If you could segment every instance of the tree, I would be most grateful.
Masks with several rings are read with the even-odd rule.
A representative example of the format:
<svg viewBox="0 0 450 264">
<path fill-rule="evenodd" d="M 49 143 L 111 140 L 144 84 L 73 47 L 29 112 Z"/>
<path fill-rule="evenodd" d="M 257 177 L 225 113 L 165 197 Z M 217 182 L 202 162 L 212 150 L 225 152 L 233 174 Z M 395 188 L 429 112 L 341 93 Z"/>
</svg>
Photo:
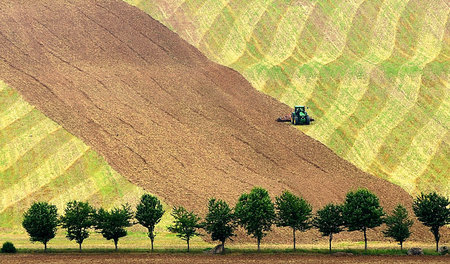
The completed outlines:
<svg viewBox="0 0 450 264">
<path fill-rule="evenodd" d="M 298 197 L 291 193 L 286 191 L 281 194 L 283 195 L 276 197 L 275 207 L 276 209 L 276 222 L 277 226 L 282 227 L 291 227 L 293 232 L 293 245 L 294 251 L 296 248 L 296 238 L 295 234 L 296 230 L 302 231 L 303 232 L 307 230 L 311 227 L 310 219 L 312 215 L 312 207 L 307 201 L 302 198 Z"/>
<path fill-rule="evenodd" d="M 367 229 L 373 228 L 382 225 L 382 216 L 384 215 L 383 208 L 379 204 L 379 200 L 377 196 L 366 189 L 359 189 L 358 191 L 352 192 L 347 193 L 346 198 L 343 209 L 343 213 L 345 224 L 348 227 L 349 231 L 363 231 L 364 235 L 365 246 L 365 250 L 367 250 Z"/>
<path fill-rule="evenodd" d="M 247 230 L 247 234 L 252 236 L 257 239 L 258 252 L 260 249 L 260 243 L 263 237 L 267 235 L 267 232 L 271 230 L 271 227 L 275 219 L 275 213 L 274 206 L 266 189 L 258 187 L 254 187 L 249 194 L 245 193 L 241 195 L 235 208 L 235 213 L 238 224 Z"/>
<path fill-rule="evenodd" d="M 236 225 L 234 222 L 234 216 L 231 209 L 225 201 L 212 198 L 209 202 L 208 207 L 208 213 L 205 219 L 204 227 L 207 233 L 211 234 L 211 239 L 214 241 L 219 240 L 222 244 L 224 250 L 225 241 L 235 235 L 234 230 L 236 229 Z"/>
<path fill-rule="evenodd" d="M 89 230 L 94 224 L 94 217 L 95 211 L 93 207 L 87 202 L 72 201 L 67 203 L 65 210 L 65 214 L 60 217 L 60 222 L 63 228 L 67 229 L 67 233 L 66 237 L 70 240 L 75 240 L 79 245 L 79 250 L 81 251 L 82 244 L 85 239 L 89 237 Z"/>
<path fill-rule="evenodd" d="M 316 216 L 313 221 L 314 227 L 318 228 L 322 235 L 323 236 L 329 236 L 329 250 L 331 254 L 333 234 L 336 234 L 342 232 L 344 226 L 343 209 L 342 205 L 327 204 L 323 208 L 318 211 Z"/>
<path fill-rule="evenodd" d="M 133 217 L 133 213 L 130 206 L 127 203 L 120 208 L 114 208 L 109 211 L 102 209 L 104 208 L 99 209 L 95 216 L 95 228 L 108 240 L 114 240 L 115 249 L 117 252 L 118 248 L 117 245 L 120 238 L 126 236 L 127 232 L 125 228 L 132 226 L 131 220 Z"/>
<path fill-rule="evenodd" d="M 187 251 L 190 252 L 190 239 L 201 234 L 197 232 L 197 229 L 203 227 L 200 223 L 200 218 L 192 211 L 187 211 L 184 207 L 180 206 L 181 207 L 174 207 L 171 214 L 174 218 L 173 225 L 168 227 L 168 230 L 173 233 L 178 233 L 176 235 L 187 242 Z"/>
<path fill-rule="evenodd" d="M 392 214 L 383 219 L 387 226 L 387 229 L 383 233 L 385 237 L 390 237 L 394 239 L 399 242 L 402 250 L 403 248 L 403 243 L 411 234 L 410 229 L 414 222 L 408 217 L 408 213 L 405 207 L 399 204 L 392 212 Z"/>
<path fill-rule="evenodd" d="M 154 239 L 156 235 L 154 231 L 155 227 L 160 221 L 162 217 L 165 212 L 161 203 L 158 198 L 149 194 L 144 194 L 141 198 L 140 202 L 137 206 L 136 216 L 135 217 L 140 224 L 148 229 L 148 236 L 151 240 L 151 251 L 153 251 Z"/>
<path fill-rule="evenodd" d="M 438 251 L 440 236 L 439 231 L 441 227 L 445 225 L 450 224 L 450 201 L 448 198 L 439 195 L 435 192 L 427 194 L 421 193 L 414 201 L 413 206 L 413 210 L 418 219 L 426 226 L 430 227 L 430 231 L 434 234 L 436 245 L 436 251 Z"/>
<path fill-rule="evenodd" d="M 58 217 L 56 205 L 52 205 L 46 202 L 35 202 L 23 215 L 24 219 L 23 220 L 22 225 L 28 233 L 32 242 L 40 242 L 44 244 L 44 250 L 47 251 L 47 244 L 51 239 L 55 237 L 57 229 L 58 221 Z"/>
</svg>

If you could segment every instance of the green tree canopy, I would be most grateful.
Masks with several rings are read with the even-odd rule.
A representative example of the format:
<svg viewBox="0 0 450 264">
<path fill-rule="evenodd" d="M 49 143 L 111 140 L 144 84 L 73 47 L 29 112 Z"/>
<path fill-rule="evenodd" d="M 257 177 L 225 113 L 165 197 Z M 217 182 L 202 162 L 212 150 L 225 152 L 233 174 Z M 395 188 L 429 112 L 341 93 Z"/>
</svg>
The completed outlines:
<svg viewBox="0 0 450 264">
<path fill-rule="evenodd" d="M 343 213 L 345 224 L 348 227 L 349 231 L 363 231 L 364 235 L 365 246 L 365 250 L 367 250 L 367 235 L 366 233 L 367 229 L 373 228 L 381 225 L 383 221 L 382 222 L 382 217 L 384 214 L 383 208 L 380 206 L 378 197 L 366 189 L 360 189 L 354 192 L 347 192 L 346 198 L 343 209 Z"/>
<path fill-rule="evenodd" d="M 136 215 L 135 217 L 139 224 L 140 224 L 148 229 L 148 235 L 151 240 L 151 249 L 153 252 L 154 246 L 154 239 L 156 235 L 154 231 L 155 227 L 160 221 L 162 217 L 165 212 L 161 203 L 158 198 L 149 194 L 144 194 L 141 198 L 140 202 L 137 206 Z"/>
<path fill-rule="evenodd" d="M 282 195 L 276 198 L 275 206 L 276 210 L 276 225 L 280 227 L 291 227 L 293 232 L 293 245 L 294 251 L 296 248 L 296 238 L 295 234 L 296 230 L 302 231 L 302 232 L 307 230 L 312 227 L 310 222 L 312 214 L 312 207 L 307 201 L 302 198 L 298 197 L 291 193 L 286 191 L 282 193 Z"/>
<path fill-rule="evenodd" d="M 430 231 L 434 234 L 436 245 L 436 251 L 438 251 L 440 236 L 440 228 L 445 225 L 450 224 L 450 200 L 443 196 L 439 195 L 435 192 L 427 194 L 421 193 L 414 201 L 413 206 L 413 210 L 418 219 L 426 226 L 430 227 Z"/>
<path fill-rule="evenodd" d="M 104 208 L 99 209 L 95 216 L 95 228 L 108 240 L 114 240 L 115 249 L 117 252 L 119 238 L 126 236 L 127 232 L 125 228 L 133 225 L 131 221 L 133 218 L 133 213 L 130 206 L 127 203 L 120 208 L 114 208 L 109 211 L 102 209 Z"/>
<path fill-rule="evenodd" d="M 313 225 L 322 233 L 322 236 L 329 236 L 329 250 L 331 253 L 333 234 L 340 233 L 343 229 L 344 225 L 343 210 L 343 205 L 337 205 L 333 204 L 329 203 L 321 209 L 317 211 L 317 214 L 313 221 Z"/>
<path fill-rule="evenodd" d="M 211 234 L 211 238 L 213 241 L 220 240 L 224 249 L 225 241 L 235 235 L 234 232 L 236 228 L 236 224 L 234 222 L 234 216 L 232 210 L 226 202 L 222 200 L 217 200 L 213 198 L 209 200 L 208 209 L 208 213 L 205 218 L 204 228 L 207 233 Z"/>
<path fill-rule="evenodd" d="M 387 216 L 384 220 L 385 224 L 386 222 L 387 229 L 383 231 L 384 236 L 393 238 L 396 241 L 400 243 L 401 249 L 403 249 L 403 243 L 411 234 L 410 229 L 414 222 L 408 217 L 408 213 L 405 207 L 399 204 L 392 212 L 392 214 Z"/>
<path fill-rule="evenodd" d="M 56 205 L 52 205 L 46 202 L 35 202 L 23 215 L 23 220 L 22 225 L 28 233 L 32 242 L 42 242 L 44 245 L 44 250 L 47 251 L 47 244 L 51 239 L 55 237 L 57 229 L 58 223 L 58 217 Z"/>
<path fill-rule="evenodd" d="M 258 251 L 260 250 L 260 243 L 262 238 L 270 231 L 275 219 L 275 213 L 274 206 L 268 193 L 265 189 L 258 187 L 254 187 L 249 194 L 245 193 L 241 195 L 235 208 L 235 213 L 238 223 L 247 230 L 247 233 L 257 239 Z"/>
<path fill-rule="evenodd" d="M 178 237 L 187 242 L 187 251 L 190 252 L 190 239 L 201 234 L 197 232 L 198 228 L 201 228 L 202 226 L 200 223 L 201 218 L 196 215 L 193 211 L 187 211 L 184 207 L 180 206 L 181 207 L 174 207 L 171 214 L 174 218 L 173 225 L 168 227 L 168 230 L 173 233 L 176 233 Z"/>
<path fill-rule="evenodd" d="M 87 202 L 72 201 L 67 203 L 65 210 L 64 215 L 60 217 L 60 223 L 63 228 L 67 229 L 67 233 L 66 237 L 70 240 L 75 240 L 79 245 L 79 249 L 81 252 L 81 247 L 84 240 L 89 237 L 89 230 L 94 224 L 94 217 L 95 211 L 93 207 Z"/>
</svg>

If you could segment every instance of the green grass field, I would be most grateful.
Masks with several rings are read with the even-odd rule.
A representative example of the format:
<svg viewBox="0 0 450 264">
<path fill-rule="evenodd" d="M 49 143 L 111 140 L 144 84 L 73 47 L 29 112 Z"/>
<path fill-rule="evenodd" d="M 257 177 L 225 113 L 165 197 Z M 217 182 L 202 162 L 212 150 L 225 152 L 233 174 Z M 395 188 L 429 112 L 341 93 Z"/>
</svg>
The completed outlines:
<svg viewBox="0 0 450 264">
<path fill-rule="evenodd" d="M 299 128 L 360 168 L 401 186 L 412 195 L 424 192 L 435 191 L 450 196 L 450 150 L 449 146 L 450 104 L 449 80 L 450 72 L 450 26 L 448 20 L 450 8 L 445 0 L 387 0 L 381 1 L 345 0 L 251 0 L 247 1 L 231 0 L 206 1 L 200 0 L 125 0 L 151 15 L 200 50 L 212 60 L 235 69 L 245 76 L 257 89 L 289 105 L 304 104 L 310 107 L 310 114 L 317 120 L 312 126 Z"/>
<path fill-rule="evenodd" d="M 364 252 L 364 242 L 357 242 L 335 241 L 333 244 L 333 252 L 341 251 L 354 253 L 356 255 L 366 254 L 369 255 L 404 255 L 407 249 L 413 247 L 422 247 L 427 255 L 436 255 L 433 243 L 404 242 L 404 246 L 405 250 L 401 251 L 399 245 L 394 242 L 390 242 L 369 241 L 368 248 L 368 252 Z M 120 239 L 118 244 L 119 252 L 123 253 L 140 252 L 148 252 L 150 249 L 150 240 L 140 227 L 133 227 L 127 236 Z M 173 234 L 160 232 L 155 239 L 155 253 L 182 253 L 186 251 L 186 242 L 180 239 Z M 21 253 L 32 252 L 43 252 L 43 244 L 38 242 L 32 243 L 27 235 L 22 233 L 13 233 L 5 234 L 0 235 L 0 242 L 11 241 Z M 114 245 L 112 241 L 108 241 L 99 234 L 92 232 L 90 237 L 85 240 L 83 244 L 83 251 L 87 253 L 93 253 L 114 252 Z M 59 230 L 56 237 L 48 243 L 49 252 L 59 253 L 78 252 L 78 244 L 65 238 L 65 234 L 63 230 Z M 328 254 L 328 241 L 326 237 L 319 241 L 307 244 L 297 243 L 297 253 L 318 254 Z M 271 254 L 282 253 L 292 253 L 292 248 L 291 240 L 281 244 L 276 244 L 268 243 L 263 240 L 261 246 L 261 253 L 267 253 Z M 253 243 L 231 243 L 227 242 L 227 248 L 231 249 L 232 253 L 256 253 L 256 241 Z M 198 237 L 196 237 L 190 242 L 192 253 L 200 253 L 213 247 L 219 243 L 212 243 L 206 242 Z"/>
</svg>

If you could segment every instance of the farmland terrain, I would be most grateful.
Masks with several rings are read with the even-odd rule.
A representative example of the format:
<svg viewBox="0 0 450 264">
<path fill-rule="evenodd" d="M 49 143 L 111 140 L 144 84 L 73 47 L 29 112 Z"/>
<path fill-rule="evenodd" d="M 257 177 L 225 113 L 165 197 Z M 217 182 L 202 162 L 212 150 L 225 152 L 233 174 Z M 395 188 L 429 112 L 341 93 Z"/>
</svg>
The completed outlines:
<svg viewBox="0 0 450 264">
<path fill-rule="evenodd" d="M 316 121 L 312 126 L 299 128 L 307 134 L 325 144 L 341 157 L 355 164 L 358 168 L 399 185 L 412 195 L 422 192 L 436 191 L 450 196 L 450 133 L 450 91 L 449 87 L 450 65 L 450 45 L 449 2 L 444 0 L 386 0 L 380 1 L 358 0 L 252 0 L 248 1 L 232 0 L 211 1 L 195 0 L 126 0 L 149 14 L 177 33 L 212 60 L 237 70 L 257 89 L 289 105 L 306 104 Z"/>
<path fill-rule="evenodd" d="M 338 156 L 326 146 L 291 126 L 274 122 L 276 117 L 290 111 L 290 107 L 254 89 L 248 81 L 235 71 L 210 61 L 202 53 L 148 15 L 122 1 L 83 1 L 67 0 L 11 1 L 1 0 L 0 8 L 0 79 L 9 85 L 2 85 L 2 128 L 2 177 L 8 196 L 3 196 L 4 208 L 15 208 L 15 204 L 20 204 L 16 216 L 33 200 L 58 201 L 52 197 L 65 194 L 78 199 L 97 199 L 95 183 L 95 164 L 100 164 L 98 170 L 105 172 L 98 177 L 108 180 L 114 177 L 125 183 L 117 187 L 108 202 L 119 201 L 122 196 L 140 194 L 141 190 L 136 185 L 160 197 L 170 205 L 180 205 L 203 212 L 210 197 L 217 197 L 234 204 L 241 193 L 257 185 L 266 188 L 273 195 L 279 195 L 284 189 L 306 198 L 316 209 L 330 202 L 342 202 L 346 192 L 361 187 L 366 187 L 378 195 L 383 206 L 390 210 L 398 203 L 411 204 L 411 196 L 400 187 L 364 172 Z M 83 157 L 88 160 L 72 175 L 69 167 Z M 415 225 L 415 238 L 430 237 L 430 233 Z M 22 102 L 22 112 L 16 112 L 19 95 L 11 87 L 15 88 L 31 106 Z M 109 165 L 131 182 L 129 183 L 116 174 Z M 65 175 L 69 178 L 60 182 L 58 175 Z M 382 239 L 379 232 L 370 236 Z M 288 230 L 282 230 L 286 237 L 291 234 Z M 300 239 L 311 239 L 312 234 Z M 83 193 L 84 188 L 92 188 Z"/>
</svg>

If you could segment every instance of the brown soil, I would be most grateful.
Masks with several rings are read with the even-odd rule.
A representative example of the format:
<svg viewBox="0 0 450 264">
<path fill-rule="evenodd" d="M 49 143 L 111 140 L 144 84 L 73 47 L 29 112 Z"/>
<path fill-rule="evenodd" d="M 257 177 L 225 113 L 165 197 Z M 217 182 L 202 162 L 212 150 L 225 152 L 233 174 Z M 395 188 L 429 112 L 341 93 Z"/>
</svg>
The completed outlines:
<svg viewBox="0 0 450 264">
<path fill-rule="evenodd" d="M 10 264 L 19 263 L 67 263 L 71 262 L 78 263 L 172 263 L 281 263 L 363 263 L 448 263 L 450 257 L 440 256 L 340 256 L 318 255 L 280 254 L 253 254 L 231 255 L 220 256 L 214 255 L 165 254 L 20 254 L 16 255 L 4 255 L 0 257 L 0 263 L 6 263 Z"/>
<path fill-rule="evenodd" d="M 0 0 L 0 78 L 18 90 L 30 102 L 73 134 L 80 137 L 105 157 L 109 164 L 132 182 L 159 196 L 171 205 L 181 205 L 204 212 L 208 198 L 215 196 L 234 204 L 241 193 L 248 191 L 254 186 L 261 186 L 268 189 L 272 195 L 278 195 L 285 189 L 307 198 L 316 209 L 330 202 L 341 202 L 348 191 L 360 187 L 367 187 L 379 196 L 383 205 L 389 210 L 398 203 L 411 204 L 411 197 L 399 187 L 363 172 L 336 155 L 321 143 L 305 135 L 289 124 L 274 122 L 275 118 L 291 110 L 287 106 L 257 91 L 237 72 L 209 61 L 201 53 L 158 22 L 136 8 L 117 0 L 55 0 L 17 1 Z M 415 236 L 431 238 L 425 229 L 415 229 Z M 381 238 L 380 232 L 369 234 L 370 239 Z M 309 239 L 316 233 L 302 238 Z"/>
</svg>

